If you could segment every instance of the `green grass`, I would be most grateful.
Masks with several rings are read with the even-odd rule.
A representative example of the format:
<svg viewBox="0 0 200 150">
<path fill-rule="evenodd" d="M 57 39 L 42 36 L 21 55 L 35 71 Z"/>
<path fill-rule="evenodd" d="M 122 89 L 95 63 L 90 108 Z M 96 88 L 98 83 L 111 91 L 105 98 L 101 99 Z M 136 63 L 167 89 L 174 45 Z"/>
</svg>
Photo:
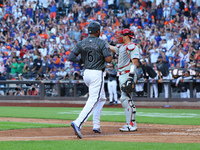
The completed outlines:
<svg viewBox="0 0 200 150">
<path fill-rule="evenodd" d="M 38 123 L 34 123 L 18 122 L 14 122 L 4 121 L 0 121 L 0 130 L 6 130 L 19 129 L 34 128 L 47 128 L 62 127 L 68 127 L 71 125 L 61 124 L 54 124 Z"/>
<path fill-rule="evenodd" d="M 200 125 L 200 111 L 196 109 L 157 109 L 143 108 L 139 108 L 141 109 L 137 109 L 136 118 L 137 122 L 140 123 L 166 124 L 183 125 Z M 78 108 L 58 107 L 0 107 L 0 117 L 6 117 L 27 118 L 32 118 L 51 119 L 72 120 L 76 119 L 82 108 Z M 125 118 L 123 108 L 103 108 L 101 119 L 101 121 L 121 122 L 125 122 Z M 92 120 L 92 117 L 90 117 L 89 120 Z"/>
<path fill-rule="evenodd" d="M 0 142 L 0 150 L 128 150 L 132 149 L 137 150 L 200 150 L 200 143 L 145 143 L 121 142 L 99 141 L 86 141 L 82 140 L 67 141 L 6 141 Z M 136 119 L 138 123 L 168 124 L 187 125 L 200 125 L 200 110 L 182 109 L 143 109 L 137 109 L 137 115 Z M 77 118 L 82 108 L 53 107 L 0 107 L 0 117 L 30 118 L 51 119 L 69 120 L 73 120 Z M 14 122 L 2 121 L 0 124 L 0 130 L 17 129 L 31 128 L 62 127 L 66 127 L 70 125 L 58 124 L 36 123 Z M 101 121 L 125 122 L 125 118 L 123 108 L 103 108 L 101 119 Z M 92 120 L 91 116 L 88 120 Z"/>
<path fill-rule="evenodd" d="M 132 149 L 137 150 L 199 150 L 200 148 L 200 144 L 192 143 L 180 143 L 182 144 L 176 143 L 169 143 L 171 144 L 163 143 L 140 143 L 122 142 L 118 142 L 98 141 L 90 141 L 79 140 L 75 141 L 25 141 L 5 142 L 0 142 L 0 146 L 1 150 L 128 150 Z"/>
</svg>

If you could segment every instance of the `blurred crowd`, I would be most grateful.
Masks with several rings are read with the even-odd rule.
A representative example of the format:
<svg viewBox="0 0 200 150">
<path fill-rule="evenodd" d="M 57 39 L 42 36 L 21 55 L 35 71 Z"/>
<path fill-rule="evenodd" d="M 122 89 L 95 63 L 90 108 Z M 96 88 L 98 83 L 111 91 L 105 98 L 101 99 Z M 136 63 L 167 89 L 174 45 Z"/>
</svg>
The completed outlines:
<svg viewBox="0 0 200 150">
<path fill-rule="evenodd" d="M 26 0 L 5 0 L 0 2 L 0 51 L 0 63 L 1 61 L 0 72 L 3 74 L 9 74 L 8 78 L 16 78 L 20 74 L 27 78 L 36 78 L 38 73 L 42 78 L 46 74 L 51 79 L 58 77 L 65 79 L 69 79 L 79 78 L 79 76 L 74 77 L 74 74 L 81 74 L 82 67 L 78 64 L 74 64 L 68 61 L 68 56 L 71 50 L 77 42 L 88 36 L 87 29 L 89 22 L 95 20 L 100 22 L 102 26 L 100 38 L 106 40 L 112 45 L 116 45 L 116 40 L 115 36 L 116 32 L 124 28 L 129 28 L 134 31 L 135 35 L 134 42 L 138 44 L 141 50 L 142 57 L 146 59 L 148 63 L 153 65 L 157 60 L 160 50 L 165 51 L 167 57 L 169 57 L 169 68 L 176 68 L 200 67 L 200 44 L 199 39 L 200 11 L 200 1 L 196 0 L 109 0 L 107 1 L 99 0 Z M 117 64 L 117 57 L 114 57 L 113 63 Z"/>
<path fill-rule="evenodd" d="M 200 0 L 0 0 L 0 73 L 7 79 L 20 79 L 21 76 L 26 79 L 34 79 L 39 80 L 43 79 L 50 80 L 60 79 L 69 80 L 82 80 L 82 70 L 85 68 L 79 64 L 73 63 L 68 60 L 68 56 L 71 50 L 77 42 L 88 36 L 87 27 L 90 22 L 94 20 L 100 22 L 102 26 L 100 38 L 106 40 L 112 45 L 117 45 L 116 32 L 124 28 L 129 28 L 134 31 L 135 37 L 134 42 L 137 43 L 141 51 L 141 59 L 145 59 L 147 63 L 157 68 L 155 64 L 161 52 L 164 52 L 169 62 L 169 68 L 200 68 L 200 43 L 199 39 L 200 25 Z M 115 68 L 117 63 L 117 56 L 113 53 L 113 63 Z"/>
</svg>

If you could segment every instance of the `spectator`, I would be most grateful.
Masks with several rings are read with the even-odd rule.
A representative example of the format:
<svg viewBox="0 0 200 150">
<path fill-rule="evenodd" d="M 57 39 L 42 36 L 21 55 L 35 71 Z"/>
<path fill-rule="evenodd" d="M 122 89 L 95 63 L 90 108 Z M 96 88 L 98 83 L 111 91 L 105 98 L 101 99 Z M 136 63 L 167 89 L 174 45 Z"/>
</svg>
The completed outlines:
<svg viewBox="0 0 200 150">
<path fill-rule="evenodd" d="M 193 68 L 199 66 L 199 50 L 200 44 L 199 40 L 200 4 L 198 0 L 189 1 L 181 0 L 176 1 L 172 0 L 156 1 L 152 2 L 151 0 L 139 1 L 126 0 L 108 1 L 100 1 L 91 3 L 88 1 L 67 1 L 56 0 L 51 1 L 41 0 L 37 2 L 28 0 L 29 1 L 17 1 L 19 2 L 9 1 L 2 1 L 4 7 L 0 9 L 1 26 L 0 27 L 0 62 L 4 61 L 4 65 L 7 75 L 16 73 L 16 69 L 11 64 L 19 58 L 23 60 L 32 57 L 34 62 L 40 54 L 43 61 L 47 55 L 48 69 L 38 71 L 42 73 L 53 68 L 55 64 L 50 61 L 50 56 L 59 55 L 60 62 L 57 67 L 63 67 L 67 54 L 71 50 L 75 43 L 83 39 L 88 36 L 87 29 L 88 23 L 94 20 L 100 22 L 103 26 L 100 37 L 114 45 L 116 45 L 116 40 L 112 38 L 115 37 L 114 33 L 124 28 L 128 28 L 134 30 L 136 41 L 141 46 L 143 57 L 146 61 L 150 60 L 151 64 L 156 68 L 156 63 L 159 53 L 158 49 L 167 48 L 166 56 L 168 56 L 170 60 L 170 68 L 188 67 Z M 75 66 L 70 69 L 70 62 L 67 61 L 66 70 L 70 75 L 75 70 L 83 71 L 80 68 Z M 62 3 L 70 9 L 68 10 L 64 7 L 60 7 Z M 24 72 L 28 69 L 25 62 Z M 66 11 L 66 15 L 62 13 Z M 27 72 L 30 72 L 34 67 Z"/>
<path fill-rule="evenodd" d="M 27 71 L 27 74 L 30 76 L 32 76 L 34 73 L 35 72 L 31 70 L 34 68 L 34 64 L 33 59 L 34 58 L 30 57 L 28 62 L 25 64 L 24 69 L 28 70 Z"/>
<path fill-rule="evenodd" d="M 27 95 L 38 95 L 38 91 L 36 89 L 34 85 L 31 85 L 31 87 L 27 89 Z"/>
<path fill-rule="evenodd" d="M 0 73 L 4 73 L 2 72 L 6 71 L 6 68 L 4 64 L 4 61 L 1 61 L 0 68 Z"/>
<path fill-rule="evenodd" d="M 10 66 L 11 70 L 11 73 L 12 75 L 16 75 L 17 71 L 17 67 L 18 65 L 15 58 L 14 58 Z"/>
<path fill-rule="evenodd" d="M 49 70 L 49 63 L 47 57 L 48 56 L 45 56 L 42 63 L 42 74 L 47 74 Z"/>
<path fill-rule="evenodd" d="M 24 96 L 25 94 L 24 89 L 23 91 L 21 86 L 18 86 L 15 90 L 15 94 L 13 95 L 18 96 Z"/>
<path fill-rule="evenodd" d="M 183 68 L 185 67 L 185 64 L 189 62 L 189 54 L 187 49 L 183 48 L 181 51 L 181 58 L 180 63 L 180 67 Z"/>
<path fill-rule="evenodd" d="M 41 55 L 39 55 L 38 54 L 37 59 L 34 60 L 34 67 L 31 71 L 33 72 L 34 71 L 38 73 L 40 73 L 42 70 L 42 64 Z"/>
<path fill-rule="evenodd" d="M 155 63 L 156 63 L 159 55 L 158 47 L 156 43 L 153 47 L 152 45 L 148 48 L 153 48 L 149 50 L 150 56 L 150 60 L 152 67 L 154 62 Z"/>
<path fill-rule="evenodd" d="M 20 58 L 18 60 L 16 73 L 21 74 L 23 74 L 23 69 L 25 64 L 24 64 Z"/>
<path fill-rule="evenodd" d="M 64 68 L 59 67 L 58 72 L 56 74 L 57 77 L 60 77 L 60 79 L 64 79 L 65 81 L 67 73 L 66 72 L 64 69 Z"/>
<path fill-rule="evenodd" d="M 50 14 L 50 18 L 55 20 L 56 18 L 57 13 L 57 9 L 56 4 L 54 0 L 52 0 L 51 3 L 51 9 Z"/>
<path fill-rule="evenodd" d="M 0 74 L 0 81 L 5 80 L 6 80 L 6 78 L 1 72 Z M 5 85 L 4 84 L 0 84 L 0 87 L 5 87 Z"/>
<path fill-rule="evenodd" d="M 189 83 L 183 82 L 186 80 L 190 80 L 193 78 L 190 76 L 190 72 L 188 71 L 183 71 L 182 74 L 183 75 L 176 80 L 176 85 L 174 86 L 178 87 L 179 85 L 180 89 L 180 97 L 183 98 L 190 98 L 190 92 Z"/>
</svg>

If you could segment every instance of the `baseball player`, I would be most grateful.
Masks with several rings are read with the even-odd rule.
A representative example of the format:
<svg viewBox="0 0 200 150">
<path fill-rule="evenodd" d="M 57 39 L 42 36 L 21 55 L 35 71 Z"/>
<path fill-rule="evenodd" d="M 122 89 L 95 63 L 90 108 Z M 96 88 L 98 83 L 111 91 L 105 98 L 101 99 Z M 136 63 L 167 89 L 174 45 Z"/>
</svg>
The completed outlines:
<svg viewBox="0 0 200 150">
<path fill-rule="evenodd" d="M 160 81 L 161 83 L 163 79 L 171 79 L 171 75 L 168 68 L 166 58 L 164 54 L 162 52 L 161 54 L 163 55 L 158 56 L 157 65 L 158 75 L 160 79 Z M 168 83 L 163 83 L 164 87 L 165 94 L 165 98 L 168 98 L 168 91 L 169 91 L 168 87 Z"/>
<path fill-rule="evenodd" d="M 126 125 L 119 129 L 119 130 L 123 132 L 136 131 L 137 129 L 136 121 L 135 120 L 136 108 L 131 97 L 133 97 L 131 95 L 132 83 L 136 83 L 137 77 L 135 72 L 137 67 L 136 66 L 140 57 L 139 53 L 139 49 L 136 44 L 135 44 L 131 42 L 131 38 L 134 38 L 134 33 L 128 29 L 123 29 L 120 33 L 121 36 L 118 37 L 119 42 L 123 42 L 123 45 L 115 46 L 116 47 L 110 46 L 112 52 L 117 52 L 115 53 L 119 55 L 118 62 L 119 80 L 121 91 L 121 97 L 120 99 L 123 109 L 124 107 L 126 120 Z"/>
<path fill-rule="evenodd" d="M 79 42 L 75 45 L 74 49 L 70 52 L 69 56 L 69 60 L 73 62 L 76 62 L 83 63 L 85 68 L 84 72 L 83 79 L 86 85 L 88 86 L 89 90 L 89 97 L 83 109 L 76 120 L 71 123 L 71 125 L 73 128 L 77 137 L 81 139 L 82 138 L 81 129 L 83 123 L 87 121 L 87 120 L 93 112 L 93 131 L 96 133 L 100 133 L 102 132 L 100 128 L 100 117 L 103 105 L 104 105 L 106 100 L 104 88 L 104 79 L 103 72 L 105 68 L 105 62 L 111 63 L 112 59 L 109 44 L 99 38 L 100 32 L 100 24 L 94 21 L 89 24 L 88 28 L 88 32 L 90 36 Z M 76 57 L 80 54 L 81 58 Z"/>
<path fill-rule="evenodd" d="M 176 82 L 175 86 L 178 87 L 180 87 L 180 97 L 183 98 L 190 98 L 190 94 L 189 83 L 185 83 L 184 80 L 191 80 L 192 78 L 192 76 L 190 76 L 190 72 L 188 71 L 183 71 L 182 74 L 182 76 L 177 79 Z"/>
<path fill-rule="evenodd" d="M 117 105 L 117 99 L 118 101 L 117 96 L 117 71 L 114 66 L 115 65 L 111 63 L 109 66 L 109 68 L 106 73 L 107 73 L 108 78 L 108 82 L 107 86 L 108 88 L 109 96 L 110 100 L 109 98 L 110 103 L 107 105 L 113 105 L 113 95 L 114 97 L 114 104 Z"/>
<path fill-rule="evenodd" d="M 142 67 L 144 75 L 144 81 L 148 80 L 147 79 L 147 77 L 146 72 L 149 76 L 149 80 L 153 81 L 152 82 L 150 85 L 150 98 L 153 98 L 153 91 L 154 93 L 154 97 L 157 98 L 158 98 L 158 86 L 157 82 L 155 82 L 158 78 L 158 76 L 154 69 L 153 70 L 152 66 L 148 65 L 145 59 L 143 59 L 141 60 L 142 64 Z"/>
</svg>

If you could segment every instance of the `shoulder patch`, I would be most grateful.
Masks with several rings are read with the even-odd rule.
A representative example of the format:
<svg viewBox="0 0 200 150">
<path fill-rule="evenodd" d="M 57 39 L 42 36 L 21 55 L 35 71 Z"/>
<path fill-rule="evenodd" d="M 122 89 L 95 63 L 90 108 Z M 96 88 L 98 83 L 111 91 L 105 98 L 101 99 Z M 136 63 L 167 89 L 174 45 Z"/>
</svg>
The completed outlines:
<svg viewBox="0 0 200 150">
<path fill-rule="evenodd" d="M 127 44 L 127 48 L 130 52 L 131 51 L 135 49 L 137 44 L 132 43 L 128 45 Z"/>
</svg>

